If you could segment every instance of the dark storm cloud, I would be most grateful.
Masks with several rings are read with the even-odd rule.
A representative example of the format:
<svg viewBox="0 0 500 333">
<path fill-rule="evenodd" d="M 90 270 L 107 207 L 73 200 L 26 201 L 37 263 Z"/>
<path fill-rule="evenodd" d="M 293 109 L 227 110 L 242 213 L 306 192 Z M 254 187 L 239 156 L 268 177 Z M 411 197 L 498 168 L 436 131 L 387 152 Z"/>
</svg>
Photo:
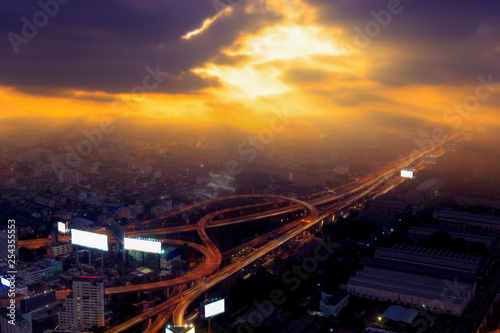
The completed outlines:
<svg viewBox="0 0 500 333">
<path fill-rule="evenodd" d="M 167 78 L 165 83 L 162 83 L 162 89 L 167 92 L 171 94 L 184 93 L 191 91 L 200 89 L 208 86 L 215 87 L 220 86 L 219 79 L 215 78 L 204 79 L 191 72 L 183 72 L 175 76 L 170 76 Z"/>
<path fill-rule="evenodd" d="M 500 3 L 495 0 L 486 0 L 479 2 L 471 0 L 415 0 L 411 1 L 383 0 L 341 0 L 337 1 L 323 0 L 306 0 L 306 2 L 320 9 L 319 11 L 321 23 L 333 25 L 340 25 L 346 28 L 363 27 L 368 21 L 375 20 L 370 11 L 378 12 L 388 8 L 389 4 L 394 3 L 397 8 L 401 7 L 400 13 L 391 15 L 390 23 L 377 38 L 395 40 L 438 40 L 462 39 L 475 36 L 477 29 L 485 22 L 498 26 L 498 16 L 500 9 Z"/>
<path fill-rule="evenodd" d="M 28 91 L 40 87 L 47 89 L 71 88 L 114 93 L 129 93 L 134 86 L 141 85 L 146 72 L 146 65 L 155 68 L 158 63 L 160 69 L 171 74 L 167 84 L 161 85 L 154 92 L 176 92 L 193 90 L 216 84 L 212 80 L 207 81 L 192 74 L 185 74 L 191 69 L 201 65 L 218 54 L 220 49 L 231 44 L 244 29 L 255 30 L 277 17 L 259 14 L 259 20 L 254 19 L 243 11 L 243 5 L 236 7 L 232 16 L 216 22 L 204 33 L 190 40 L 180 39 L 184 34 L 200 27 L 205 18 L 214 16 L 216 12 L 211 1 L 199 0 L 180 1 L 166 0 L 149 0 L 69 1 L 66 5 L 61 5 L 57 14 L 49 20 L 27 44 L 19 44 L 19 54 L 15 53 L 7 35 L 12 32 L 22 36 L 23 16 L 33 23 L 33 15 L 42 9 L 35 1 L 28 3 L 12 0 L 4 0 L 0 5 L 1 18 L 0 23 L 0 85 L 12 86 L 19 90 Z M 173 82 L 176 78 L 182 80 L 177 83 Z"/>
<path fill-rule="evenodd" d="M 380 17 L 384 24 L 377 23 L 380 30 L 374 30 L 369 34 L 370 25 L 366 24 L 371 21 L 376 22 L 372 12 L 379 13 L 384 10 L 387 14 L 388 5 L 397 0 L 376 0 L 372 1 L 354 0 L 331 1 L 327 0 L 307 0 L 308 3 L 319 8 L 320 21 L 324 24 L 342 27 L 346 32 L 348 46 L 362 51 L 372 58 L 372 66 L 368 78 L 391 85 L 425 84 L 438 85 L 459 85 L 472 84 L 478 75 L 499 72 L 499 59 L 500 21 L 500 1 L 488 0 L 479 2 L 470 0 L 447 0 L 439 1 L 433 0 L 401 1 L 398 6 L 398 13 Z"/>
</svg>

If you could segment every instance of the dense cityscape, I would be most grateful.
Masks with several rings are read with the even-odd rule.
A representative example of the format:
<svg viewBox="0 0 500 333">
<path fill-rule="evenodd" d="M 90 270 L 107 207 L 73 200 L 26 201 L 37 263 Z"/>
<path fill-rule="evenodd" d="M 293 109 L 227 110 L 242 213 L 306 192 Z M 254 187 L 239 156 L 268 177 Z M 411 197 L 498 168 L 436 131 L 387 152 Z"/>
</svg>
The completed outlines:
<svg viewBox="0 0 500 333">
<path fill-rule="evenodd" d="M 498 163 L 486 164 L 478 158 L 478 142 L 489 134 L 482 128 L 462 133 L 453 140 L 416 149 L 403 158 L 404 150 L 388 161 L 382 148 L 359 145 L 353 153 L 328 144 L 329 158 L 321 151 L 309 151 L 311 163 L 301 165 L 293 154 L 276 143 L 265 148 L 272 157 L 247 164 L 245 174 L 230 174 L 220 160 L 245 162 L 228 149 L 214 150 L 202 139 L 192 142 L 103 141 L 92 155 L 73 168 L 63 165 L 69 154 L 55 141 L 29 143 L 14 139 L 2 155 L 2 220 L 15 220 L 17 244 L 15 290 L 17 324 L 28 323 L 33 332 L 150 330 L 169 324 L 168 314 L 183 313 L 170 324 L 193 325 L 201 332 L 207 325 L 201 305 L 205 299 L 225 299 L 225 313 L 212 321 L 213 331 L 333 331 L 359 332 L 366 328 L 413 332 L 469 330 L 472 324 L 491 328 L 498 324 L 495 296 L 500 290 L 496 275 L 500 200 L 485 199 L 498 194 Z M 158 254 L 124 249 L 124 236 L 162 241 Z M 105 235 L 106 251 L 98 251 L 98 239 L 80 247 L 73 229 Z M 8 226 L 2 232 L 2 257 L 9 258 Z M 9 287 L 3 286 L 3 306 L 9 306 Z M 0 264 L 4 278 L 9 278 L 9 260 Z M 185 289 L 191 298 L 183 304 L 178 297 Z M 415 139 L 431 134 L 419 131 L 411 136 Z M 368 155 L 372 156 L 368 165 L 361 160 Z M 85 314 L 75 314 L 80 305 Z M 482 313 L 476 307 L 486 304 Z M 1 327 L 8 327 L 6 316 Z"/>
<path fill-rule="evenodd" d="M 4 18 L 0 30 L 6 37 L 0 45 L 0 282 L 0 333 L 77 333 L 81 332 L 250 333 L 421 333 L 425 332 L 500 333 L 500 118 L 498 114 L 499 4 L 493 1 L 434 2 L 285 0 L 191 1 L 135 0 L 79 3 L 66 0 L 43 0 L 29 4 L 14 2 L 0 5 Z M 468 22 L 458 19 L 467 12 Z"/>
</svg>

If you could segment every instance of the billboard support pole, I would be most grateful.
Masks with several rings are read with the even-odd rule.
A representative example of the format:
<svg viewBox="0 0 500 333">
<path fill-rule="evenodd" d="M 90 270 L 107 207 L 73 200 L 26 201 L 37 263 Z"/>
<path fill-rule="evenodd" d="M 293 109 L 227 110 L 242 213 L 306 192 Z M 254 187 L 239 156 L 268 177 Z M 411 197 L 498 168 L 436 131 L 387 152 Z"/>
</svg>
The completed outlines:
<svg viewBox="0 0 500 333">
<path fill-rule="evenodd" d="M 103 251 L 101 251 L 101 268 L 103 271 L 104 267 L 104 260 Z"/>
<path fill-rule="evenodd" d="M 91 264 L 91 251 L 89 248 L 89 266 L 93 266 Z"/>
<path fill-rule="evenodd" d="M 211 318 L 209 318 L 208 325 L 208 333 L 211 333 Z"/>
<path fill-rule="evenodd" d="M 79 259 L 79 248 L 80 247 L 76 246 L 76 253 L 77 261 L 77 265 L 80 266 Z"/>
</svg>

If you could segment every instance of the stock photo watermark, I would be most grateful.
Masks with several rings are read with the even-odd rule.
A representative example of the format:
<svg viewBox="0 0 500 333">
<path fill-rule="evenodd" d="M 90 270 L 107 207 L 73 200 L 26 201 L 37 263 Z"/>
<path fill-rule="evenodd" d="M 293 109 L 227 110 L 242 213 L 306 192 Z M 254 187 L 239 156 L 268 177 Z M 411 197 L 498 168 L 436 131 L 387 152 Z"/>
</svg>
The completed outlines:
<svg viewBox="0 0 500 333">
<path fill-rule="evenodd" d="M 105 118 L 100 121 L 98 127 L 89 131 L 85 129 L 81 132 L 85 138 L 78 142 L 74 147 L 66 146 L 65 167 L 76 168 L 82 163 L 85 158 L 91 155 L 94 151 L 104 140 L 105 135 L 112 133 L 116 128 L 116 119 Z M 158 63 L 154 69 L 149 65 L 145 67 L 146 73 L 142 80 L 142 84 L 134 86 L 131 90 L 132 99 L 125 101 L 115 99 L 112 104 L 111 109 L 117 115 L 119 120 L 123 120 L 128 117 L 129 113 L 137 108 L 137 102 L 143 101 L 147 96 L 148 92 L 155 90 L 171 74 L 168 72 L 163 72 Z M 53 160 L 52 168 L 58 178 L 61 179 L 62 173 L 62 168 Z"/>
<path fill-rule="evenodd" d="M 389 0 L 386 5 L 386 9 L 372 10 L 369 12 L 373 20 L 367 21 L 363 26 L 355 26 L 353 29 L 354 35 L 351 43 L 339 42 L 338 46 L 348 63 L 352 60 L 350 56 L 353 50 L 361 50 L 369 46 L 373 39 L 377 38 L 382 32 L 386 28 L 390 25 L 394 17 L 402 13 L 404 8 L 400 0 Z"/>
<path fill-rule="evenodd" d="M 482 102 L 486 101 L 489 98 L 496 92 L 495 86 L 500 85 L 500 82 L 494 81 L 493 74 L 490 73 L 487 77 L 480 75 L 477 79 L 479 82 L 474 89 L 474 93 L 467 96 L 463 99 L 461 103 L 456 103 L 450 108 L 443 113 L 443 120 L 447 123 L 453 124 L 452 128 L 456 130 L 462 127 L 464 119 L 468 119 L 472 113 L 478 110 Z M 445 141 L 449 136 L 445 134 L 445 130 L 441 128 L 434 128 L 431 132 L 431 134 L 429 138 L 422 140 L 417 138 L 414 142 L 420 150 L 429 147 L 439 144 Z"/>
<path fill-rule="evenodd" d="M 16 267 L 16 246 L 17 248 L 16 239 L 16 222 L 13 218 L 8 221 L 8 230 L 7 253 L 8 251 L 7 260 L 7 277 L 1 277 L 1 284 L 9 288 L 8 289 L 7 295 L 9 299 L 9 304 L 7 307 L 7 317 L 9 317 L 8 323 L 15 326 L 16 310 L 16 276 L 17 272 Z"/>
<path fill-rule="evenodd" d="M 320 269 L 321 264 L 326 262 L 334 252 L 335 242 L 333 242 L 331 235 L 328 235 L 323 243 L 321 243 L 313 250 L 311 255 L 307 257 L 299 264 L 295 263 L 281 274 L 281 282 L 285 285 L 288 290 L 276 289 L 271 291 L 268 298 L 260 302 L 256 300 L 252 301 L 253 309 L 245 318 L 239 317 L 237 329 L 237 333 L 252 333 L 264 323 L 265 319 L 273 313 L 275 307 L 283 304 L 287 301 L 286 292 L 289 291 L 294 292 L 298 290 L 303 282 L 307 281 L 312 275 Z M 467 289 L 466 285 L 461 284 L 456 277 L 454 280 L 446 279 L 442 280 L 443 286 L 438 299 L 431 300 L 430 303 L 418 308 L 420 317 L 410 323 L 411 326 L 423 332 L 432 324 L 438 315 L 447 313 L 447 309 L 446 304 L 453 304 Z M 408 333 L 406 330 L 400 333 Z"/>
<path fill-rule="evenodd" d="M 432 300 L 430 304 L 419 309 L 420 318 L 411 322 L 410 325 L 414 328 L 418 329 L 418 332 L 423 332 L 430 327 L 435 320 L 437 316 L 447 313 L 445 303 L 452 303 L 465 292 L 467 288 L 462 283 L 461 285 L 456 277 L 453 281 L 447 279 L 443 280 L 444 287 L 440 294 L 440 299 L 436 299 Z M 407 331 L 403 331 L 400 333 L 408 333 Z"/>
<path fill-rule="evenodd" d="M 313 251 L 311 256 L 306 257 L 300 264 L 293 264 L 293 266 L 281 274 L 281 281 L 286 285 L 289 290 L 293 292 L 298 290 L 303 282 L 307 280 L 313 272 L 319 271 L 320 264 L 326 262 L 330 256 L 334 253 L 334 247 L 335 243 L 329 234 L 324 243 L 320 243 Z M 256 307 L 248 316 L 246 322 L 240 317 L 240 323 L 237 328 L 237 333 L 252 333 L 257 328 L 261 326 L 266 318 L 271 314 L 275 306 L 284 304 L 287 300 L 284 290 L 278 289 L 274 289 L 266 300 L 259 302 L 255 300 L 252 304 Z"/>
<path fill-rule="evenodd" d="M 20 52 L 19 46 L 27 44 L 38 35 L 40 29 L 44 28 L 49 23 L 50 19 L 55 17 L 59 13 L 61 6 L 67 4 L 72 0 L 39 0 L 37 3 L 41 10 L 35 12 L 32 16 L 31 20 L 25 16 L 21 17 L 22 26 L 19 34 L 12 32 L 7 33 L 7 37 L 16 55 Z"/>
<path fill-rule="evenodd" d="M 374 19 L 374 20 L 369 21 L 361 28 L 357 26 L 353 29 L 356 34 L 353 40 L 356 47 L 361 49 L 366 47 L 370 45 L 372 39 L 378 37 L 382 31 L 382 29 L 388 27 L 392 20 L 393 16 L 397 15 L 403 12 L 403 6 L 399 0 L 389 0 L 387 3 L 387 8 L 377 11 L 371 9 L 370 14 Z"/>
<path fill-rule="evenodd" d="M 266 146 L 270 144 L 274 139 L 276 134 L 284 130 L 286 126 L 290 124 L 290 119 L 293 117 L 284 109 L 281 111 L 273 110 L 273 116 L 270 120 L 268 126 L 260 129 L 256 135 L 249 137 L 238 145 L 237 149 L 240 159 L 248 163 L 254 161 L 260 152 L 264 151 Z M 232 180 L 232 178 L 240 174 L 244 171 L 242 165 L 238 160 L 234 159 L 227 162 L 225 166 L 225 170 L 220 171 L 214 175 L 214 184 L 218 187 L 228 187 Z M 182 214 L 187 223 L 188 223 L 190 216 L 197 215 L 202 212 L 201 210 L 194 208 Z M 210 186 L 210 183 L 205 186 Z"/>
</svg>

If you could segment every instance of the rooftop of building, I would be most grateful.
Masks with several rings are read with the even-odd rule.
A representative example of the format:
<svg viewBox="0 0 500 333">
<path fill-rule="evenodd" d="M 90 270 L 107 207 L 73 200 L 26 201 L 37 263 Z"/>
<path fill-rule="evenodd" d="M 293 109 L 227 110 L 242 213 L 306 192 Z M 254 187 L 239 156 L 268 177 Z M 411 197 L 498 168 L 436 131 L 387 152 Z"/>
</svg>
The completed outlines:
<svg viewBox="0 0 500 333">
<path fill-rule="evenodd" d="M 413 232 L 417 230 L 428 230 L 432 232 L 441 231 L 449 233 L 458 234 L 483 238 L 493 238 L 497 237 L 497 234 L 483 230 L 470 229 L 454 227 L 451 226 L 441 225 L 425 224 L 421 223 L 416 226 L 411 226 L 408 230 L 409 233 Z"/>
<path fill-rule="evenodd" d="M 95 276 L 80 275 L 80 276 L 73 278 L 73 281 L 79 281 L 94 282 L 99 283 L 104 281 L 103 277 Z"/>
<path fill-rule="evenodd" d="M 449 261 L 459 261 L 479 263 L 483 258 L 480 256 L 472 254 L 466 254 L 458 252 L 443 250 L 429 248 L 406 244 L 395 244 L 391 249 L 402 253 L 406 253 L 417 254 L 421 256 L 437 257 L 445 259 Z"/>
<path fill-rule="evenodd" d="M 366 260 L 368 266 L 389 270 L 396 271 L 418 275 L 459 281 L 464 282 L 473 283 L 476 279 L 476 274 L 472 273 L 462 272 L 444 268 L 434 267 L 413 263 L 399 262 L 386 259 L 374 258 L 370 258 Z"/>
<path fill-rule="evenodd" d="M 437 178 L 432 178 L 425 181 L 418 186 L 417 185 L 417 190 L 426 191 L 428 191 L 434 188 L 442 186 L 445 183 L 444 180 Z"/>
<path fill-rule="evenodd" d="M 348 297 L 348 294 L 342 293 L 341 292 L 333 293 L 322 292 L 321 294 L 322 296 L 323 301 L 324 300 L 326 305 L 332 306 L 336 306 L 347 297 Z"/>
<path fill-rule="evenodd" d="M 497 225 L 500 224 L 500 216 L 496 215 L 488 214 L 476 214 L 448 209 L 442 210 L 435 210 L 433 214 L 433 218 L 442 219 L 450 219 L 458 221 L 469 222 L 476 222 L 488 224 L 493 224 Z"/>
<path fill-rule="evenodd" d="M 385 269 L 376 267 L 365 266 L 362 270 L 359 271 L 349 280 L 348 285 L 355 285 L 369 288 L 377 290 L 382 290 L 433 300 L 442 300 L 443 291 L 450 287 L 446 280 L 441 278 L 431 277 Z M 473 283 L 457 282 L 453 281 L 450 285 L 457 290 L 450 290 L 450 294 L 453 293 L 453 297 L 447 297 L 447 301 L 456 304 L 463 304 L 468 297 L 468 293 L 472 292 L 473 288 Z"/>
</svg>

